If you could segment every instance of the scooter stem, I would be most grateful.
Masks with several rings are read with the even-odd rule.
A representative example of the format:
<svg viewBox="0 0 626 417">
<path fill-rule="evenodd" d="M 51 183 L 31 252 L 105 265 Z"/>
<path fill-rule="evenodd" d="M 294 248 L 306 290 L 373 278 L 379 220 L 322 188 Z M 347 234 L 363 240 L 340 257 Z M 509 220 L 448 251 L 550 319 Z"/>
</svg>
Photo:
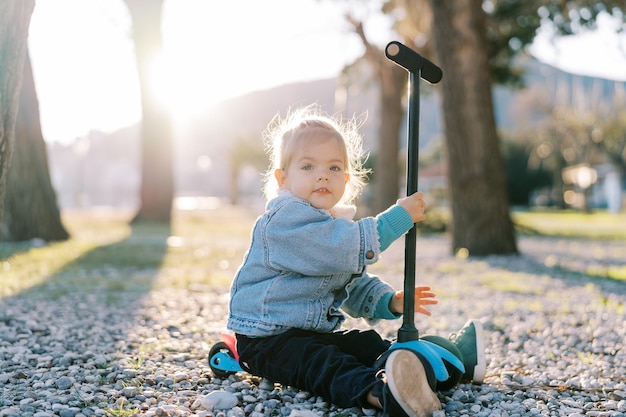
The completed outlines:
<svg viewBox="0 0 626 417">
<path fill-rule="evenodd" d="M 407 195 L 411 195 L 418 191 L 419 132 L 420 92 L 419 79 L 423 78 L 432 83 L 438 83 L 442 77 L 442 72 L 440 68 L 408 47 L 395 41 L 388 44 L 385 50 L 386 56 L 391 60 L 408 71 L 409 75 L 408 88 L 409 101 L 407 123 Z M 404 299 L 403 310 L 403 322 L 401 327 L 398 331 L 398 342 L 407 342 L 419 339 L 419 332 L 414 324 L 415 288 L 416 226 L 414 225 L 407 233 L 405 239 Z"/>
</svg>

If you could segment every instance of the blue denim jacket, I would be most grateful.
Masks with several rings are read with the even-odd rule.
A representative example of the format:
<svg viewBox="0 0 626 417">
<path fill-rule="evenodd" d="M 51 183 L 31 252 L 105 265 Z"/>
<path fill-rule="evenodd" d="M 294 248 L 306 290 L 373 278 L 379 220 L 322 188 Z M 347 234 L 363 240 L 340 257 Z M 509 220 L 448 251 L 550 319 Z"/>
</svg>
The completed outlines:
<svg viewBox="0 0 626 417">
<path fill-rule="evenodd" d="M 367 274 L 366 266 L 377 261 L 381 251 L 376 218 L 370 217 L 355 221 L 333 218 L 325 211 L 314 208 L 306 201 L 291 195 L 283 195 L 269 201 L 265 212 L 256 222 L 252 232 L 251 245 L 232 283 L 228 330 L 251 337 L 263 337 L 278 334 L 292 328 L 296 328 L 327 332 L 337 330 L 346 318 L 340 309 L 354 317 L 377 319 L 376 308 L 383 296 L 389 298 L 394 291 L 392 287 L 375 276 Z"/>
</svg>

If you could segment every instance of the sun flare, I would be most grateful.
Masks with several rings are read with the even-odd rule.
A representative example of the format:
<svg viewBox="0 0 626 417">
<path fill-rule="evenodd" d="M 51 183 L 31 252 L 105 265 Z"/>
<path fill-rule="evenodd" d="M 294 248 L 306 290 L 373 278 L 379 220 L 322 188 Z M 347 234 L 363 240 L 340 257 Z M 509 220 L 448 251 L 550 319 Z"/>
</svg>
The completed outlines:
<svg viewBox="0 0 626 417">
<path fill-rule="evenodd" d="M 197 66 L 184 64 L 174 59 L 169 59 L 165 53 L 154 59 L 151 65 L 150 84 L 154 90 L 156 96 L 160 103 L 168 108 L 175 121 L 188 121 L 200 116 L 214 104 L 228 95 L 228 89 L 219 90 L 219 84 L 215 86 L 208 74 L 198 71 Z"/>
</svg>

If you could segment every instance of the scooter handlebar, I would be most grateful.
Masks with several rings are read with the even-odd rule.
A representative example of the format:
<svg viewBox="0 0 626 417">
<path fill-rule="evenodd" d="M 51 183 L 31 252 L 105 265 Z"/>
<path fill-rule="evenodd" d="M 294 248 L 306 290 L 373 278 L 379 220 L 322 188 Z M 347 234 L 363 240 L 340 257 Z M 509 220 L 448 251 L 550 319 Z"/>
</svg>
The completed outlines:
<svg viewBox="0 0 626 417">
<path fill-rule="evenodd" d="M 438 83 L 442 78 L 442 71 L 439 67 L 410 48 L 401 43 L 396 41 L 392 41 L 385 47 L 385 56 L 389 59 L 410 72 L 419 73 L 422 78 L 432 84 Z"/>
</svg>

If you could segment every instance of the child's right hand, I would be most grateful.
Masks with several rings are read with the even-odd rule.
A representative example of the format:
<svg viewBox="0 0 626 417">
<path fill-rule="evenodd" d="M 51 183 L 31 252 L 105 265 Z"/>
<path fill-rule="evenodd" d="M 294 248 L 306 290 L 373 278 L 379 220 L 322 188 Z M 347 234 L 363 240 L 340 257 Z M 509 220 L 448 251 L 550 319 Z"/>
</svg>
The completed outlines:
<svg viewBox="0 0 626 417">
<path fill-rule="evenodd" d="M 423 192 L 417 192 L 409 196 L 397 200 L 397 204 L 406 210 L 411 217 L 414 223 L 415 223 L 425 220 L 425 203 L 423 199 L 424 195 Z"/>
</svg>

